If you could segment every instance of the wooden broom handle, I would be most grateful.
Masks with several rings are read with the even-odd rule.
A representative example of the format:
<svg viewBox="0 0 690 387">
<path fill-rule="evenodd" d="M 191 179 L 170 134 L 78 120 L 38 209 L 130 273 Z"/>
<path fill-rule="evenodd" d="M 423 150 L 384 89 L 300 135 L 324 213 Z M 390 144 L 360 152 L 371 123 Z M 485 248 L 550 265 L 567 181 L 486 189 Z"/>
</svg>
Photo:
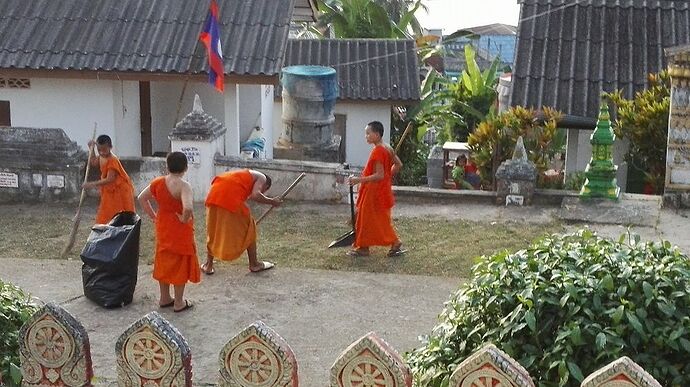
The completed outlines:
<svg viewBox="0 0 690 387">
<path fill-rule="evenodd" d="M 306 176 L 306 173 L 302 172 L 297 178 L 279 197 L 281 200 L 284 199 L 289 192 Z M 276 207 L 272 206 L 268 209 L 257 219 L 256 224 L 258 224 Z"/>
</svg>

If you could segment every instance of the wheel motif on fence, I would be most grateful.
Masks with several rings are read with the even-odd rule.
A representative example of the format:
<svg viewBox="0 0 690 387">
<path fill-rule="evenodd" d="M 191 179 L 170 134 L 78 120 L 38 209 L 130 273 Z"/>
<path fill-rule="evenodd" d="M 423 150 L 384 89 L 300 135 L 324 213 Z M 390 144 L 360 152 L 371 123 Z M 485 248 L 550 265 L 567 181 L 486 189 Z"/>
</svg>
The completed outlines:
<svg viewBox="0 0 690 387">
<path fill-rule="evenodd" d="M 144 331 L 133 334 L 128 341 L 125 348 L 125 355 L 130 367 L 139 375 L 147 379 L 158 379 L 162 377 L 169 371 L 172 366 L 172 355 L 170 350 L 154 335 L 148 331 Z"/>
<path fill-rule="evenodd" d="M 253 341 L 247 341 L 236 348 L 229 357 L 228 361 L 232 374 L 242 378 L 250 386 L 262 387 L 274 385 L 280 376 L 280 362 L 277 356 L 265 346 Z"/>
<path fill-rule="evenodd" d="M 347 386 L 378 387 L 395 387 L 393 378 L 388 371 L 385 365 L 374 358 L 361 356 L 350 361 L 343 370 L 343 380 Z"/>
<path fill-rule="evenodd" d="M 36 359 L 40 359 L 41 364 L 47 367 L 57 368 L 62 367 L 72 354 L 74 346 L 71 338 L 66 332 L 56 321 L 51 318 L 47 318 L 38 322 L 33 326 L 28 334 L 28 347 L 30 352 Z"/>
<path fill-rule="evenodd" d="M 469 374 L 462 382 L 461 387 L 510 387 L 513 385 L 496 371 L 489 369 L 479 369 Z"/>
</svg>

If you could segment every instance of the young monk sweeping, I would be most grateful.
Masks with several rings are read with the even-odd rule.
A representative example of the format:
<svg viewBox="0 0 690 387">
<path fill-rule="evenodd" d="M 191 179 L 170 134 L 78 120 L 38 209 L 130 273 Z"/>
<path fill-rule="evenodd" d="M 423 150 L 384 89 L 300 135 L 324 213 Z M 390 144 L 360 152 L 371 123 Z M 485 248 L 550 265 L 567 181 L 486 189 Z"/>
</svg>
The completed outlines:
<svg viewBox="0 0 690 387">
<path fill-rule="evenodd" d="M 238 259 L 246 250 L 249 261 L 249 271 L 258 272 L 273 268 L 274 264 L 267 261 L 261 261 L 257 260 L 256 224 L 245 201 L 249 200 L 274 206 L 279 206 L 283 200 L 277 197 L 271 198 L 264 194 L 271 186 L 271 178 L 255 170 L 245 169 L 224 173 L 214 178 L 205 203 L 207 210 L 206 214 L 207 232 L 207 261 L 200 267 L 203 272 L 210 275 L 214 273 L 214 258 L 228 261 Z"/>
<path fill-rule="evenodd" d="M 99 166 L 101 173 L 101 178 L 96 181 L 84 183 L 83 187 L 88 189 L 91 188 L 99 187 L 101 195 L 100 202 L 96 217 L 96 223 L 104 224 L 109 222 L 117 213 L 124 211 L 135 212 L 134 197 L 134 188 L 130 179 L 117 156 L 112 153 L 112 141 L 110 137 L 106 135 L 100 135 L 97 139 L 95 143 L 98 154 L 98 157 L 92 159 L 91 165 L 94 167 Z M 90 149 L 94 144 L 91 140 L 89 144 Z"/>
<path fill-rule="evenodd" d="M 387 256 L 391 257 L 403 255 L 405 251 L 392 223 L 391 210 L 394 205 L 394 198 L 392 190 L 392 178 L 402 166 L 401 161 L 390 146 L 383 142 L 384 127 L 380 121 L 373 121 L 366 126 L 365 131 L 366 142 L 374 146 L 361 177 L 349 176 L 349 185 L 360 184 L 359 192 L 356 204 L 357 212 L 355 228 L 355 240 L 352 250 L 348 251 L 347 256 L 368 256 L 370 252 L 370 246 L 391 246 Z"/>
<path fill-rule="evenodd" d="M 200 273 L 194 238 L 193 215 L 193 195 L 191 185 L 182 179 L 187 169 L 187 156 L 180 152 L 172 152 L 167 157 L 168 175 L 155 178 L 140 194 L 138 199 L 143 209 L 155 223 L 156 237 L 156 250 L 154 260 L 153 278 L 159 281 L 160 295 L 159 304 L 160 308 L 173 307 L 174 312 L 181 312 L 194 306 L 189 301 L 184 299 L 184 291 L 187 282 L 200 283 Z M 152 208 L 151 201 L 155 201 L 158 208 L 157 212 Z M 174 287 L 174 297 L 170 295 L 170 285 Z"/>
</svg>

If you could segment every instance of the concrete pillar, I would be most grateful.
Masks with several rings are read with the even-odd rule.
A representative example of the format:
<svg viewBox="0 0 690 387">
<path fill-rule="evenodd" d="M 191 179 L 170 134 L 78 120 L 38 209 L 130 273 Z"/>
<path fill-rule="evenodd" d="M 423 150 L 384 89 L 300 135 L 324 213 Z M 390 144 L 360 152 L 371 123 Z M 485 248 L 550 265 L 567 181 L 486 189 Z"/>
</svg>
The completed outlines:
<svg viewBox="0 0 690 387">
<path fill-rule="evenodd" d="M 669 66 L 669 72 L 671 76 L 671 91 L 670 114 L 667 145 L 666 170 L 664 196 L 664 202 L 676 207 L 690 207 L 690 50 L 682 49 L 671 49 L 667 51 Z"/>
<path fill-rule="evenodd" d="M 273 159 L 273 146 L 274 142 L 273 137 L 273 129 L 274 99 L 274 85 L 261 85 L 261 126 L 263 130 L 265 142 L 264 153 L 266 159 Z"/>
<path fill-rule="evenodd" d="M 195 201 L 201 201 L 205 200 L 212 179 L 215 175 L 214 158 L 217 152 L 222 155 L 226 140 L 226 128 L 218 121 L 203 111 L 198 94 L 195 98 L 194 109 L 178 123 L 168 137 L 171 142 L 171 150 L 186 153 L 188 161 L 188 170 L 184 178 L 192 185 Z"/>
</svg>

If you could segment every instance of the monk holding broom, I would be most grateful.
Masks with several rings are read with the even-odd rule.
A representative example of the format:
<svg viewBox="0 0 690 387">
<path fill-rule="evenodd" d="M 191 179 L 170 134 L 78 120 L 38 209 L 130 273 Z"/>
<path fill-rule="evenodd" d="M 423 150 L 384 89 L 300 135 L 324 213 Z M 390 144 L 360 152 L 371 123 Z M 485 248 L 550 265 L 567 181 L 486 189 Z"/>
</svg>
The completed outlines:
<svg viewBox="0 0 690 387">
<path fill-rule="evenodd" d="M 283 200 L 279 197 L 270 198 L 264 194 L 271 186 L 271 179 L 263 173 L 248 169 L 223 173 L 215 177 L 212 182 L 205 204 L 207 208 L 206 218 L 207 228 L 207 261 L 201 265 L 201 270 L 206 274 L 210 275 L 214 273 L 214 258 L 228 261 L 238 259 L 246 250 L 249 261 L 249 270 L 255 273 L 273 268 L 274 264 L 267 261 L 259 261 L 257 257 L 256 224 L 245 201 L 249 200 L 273 206 L 280 206 Z"/>
<path fill-rule="evenodd" d="M 392 223 L 391 210 L 394 204 L 394 198 L 392 190 L 392 177 L 402 168 L 402 163 L 390 146 L 382 141 L 384 130 L 382 123 L 378 121 L 373 121 L 366 126 L 365 131 L 366 142 L 374 146 L 361 177 L 349 176 L 349 185 L 360 184 L 356 205 L 357 213 L 355 224 L 355 241 L 352 249 L 346 254 L 350 256 L 368 256 L 370 252 L 370 246 L 391 246 L 387 256 L 392 257 L 403 255 L 405 251 Z"/>
<path fill-rule="evenodd" d="M 96 217 L 96 223 L 105 224 L 109 222 L 117 213 L 124 211 L 135 212 L 134 197 L 134 187 L 129 177 L 123 167 L 118 157 L 112 153 L 112 141 L 110 137 L 106 135 L 99 135 L 95 143 L 98 154 L 98 158 L 91 158 L 92 167 L 99 166 L 101 173 L 101 178 L 96 181 L 83 183 L 83 188 L 100 188 L 101 197 L 99 206 Z M 89 147 L 91 148 L 94 144 L 90 140 Z"/>
</svg>

